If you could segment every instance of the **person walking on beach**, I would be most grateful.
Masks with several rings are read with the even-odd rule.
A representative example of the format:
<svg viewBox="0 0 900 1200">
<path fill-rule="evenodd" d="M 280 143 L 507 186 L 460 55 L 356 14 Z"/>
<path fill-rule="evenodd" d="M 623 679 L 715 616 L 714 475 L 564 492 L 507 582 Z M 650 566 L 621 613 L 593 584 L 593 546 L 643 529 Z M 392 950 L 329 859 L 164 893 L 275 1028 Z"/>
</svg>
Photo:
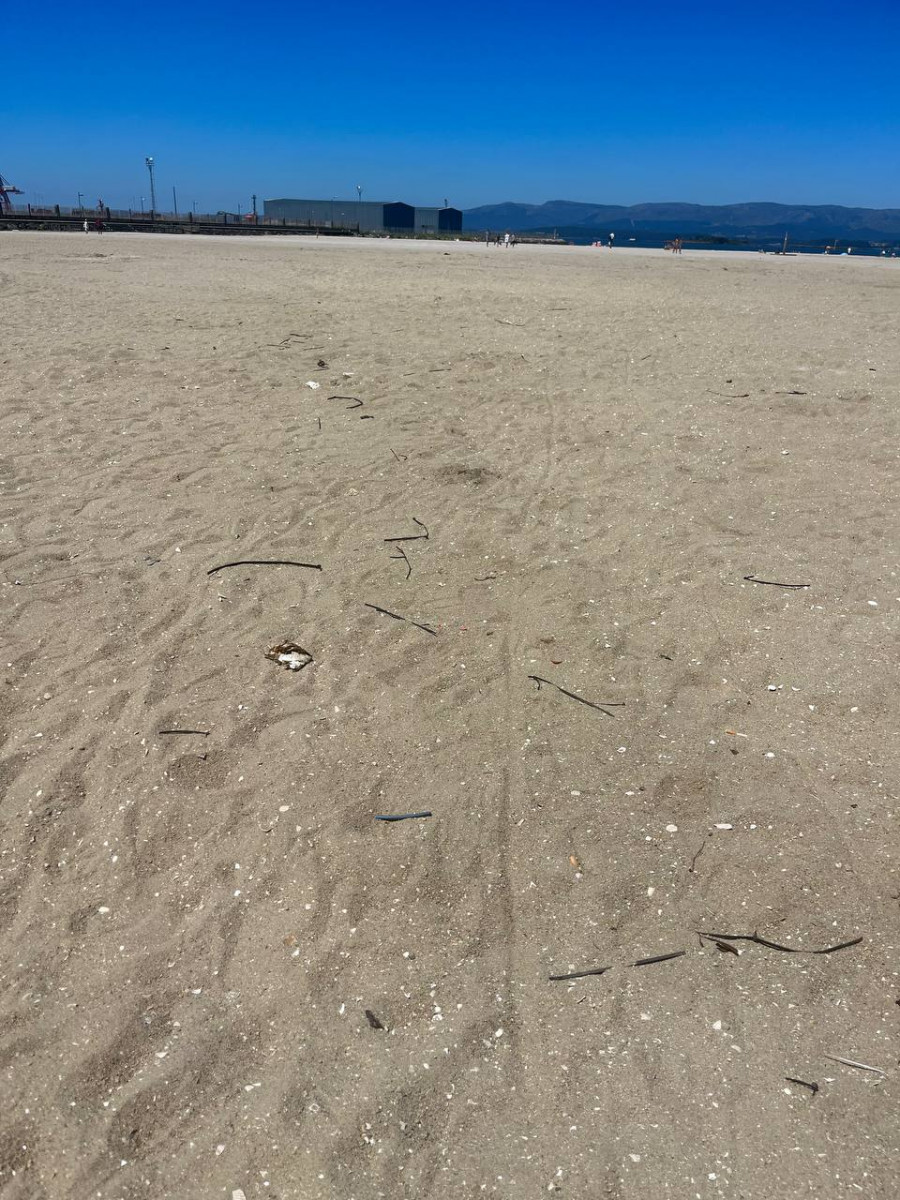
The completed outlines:
<svg viewBox="0 0 900 1200">
<path fill-rule="evenodd" d="M 86 218 L 83 222 L 83 230 L 85 234 L 89 233 L 89 224 Z"/>
<path fill-rule="evenodd" d="M 510 233 L 506 232 L 504 239 L 504 244 L 505 248 L 509 248 L 510 244 Z"/>
</svg>

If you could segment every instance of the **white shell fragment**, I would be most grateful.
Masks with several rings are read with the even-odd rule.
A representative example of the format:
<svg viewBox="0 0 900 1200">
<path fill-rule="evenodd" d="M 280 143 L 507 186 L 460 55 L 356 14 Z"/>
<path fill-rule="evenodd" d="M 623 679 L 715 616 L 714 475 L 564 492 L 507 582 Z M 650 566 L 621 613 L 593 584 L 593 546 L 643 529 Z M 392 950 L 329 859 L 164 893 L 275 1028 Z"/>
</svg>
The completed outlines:
<svg viewBox="0 0 900 1200">
<path fill-rule="evenodd" d="M 292 642 L 284 642 L 271 647 L 266 653 L 266 657 L 292 671 L 299 671 L 313 661 L 313 656 L 301 646 Z"/>
<path fill-rule="evenodd" d="M 312 390 L 318 390 L 321 386 L 319 382 L 315 381 L 306 381 L 306 387 Z"/>
</svg>

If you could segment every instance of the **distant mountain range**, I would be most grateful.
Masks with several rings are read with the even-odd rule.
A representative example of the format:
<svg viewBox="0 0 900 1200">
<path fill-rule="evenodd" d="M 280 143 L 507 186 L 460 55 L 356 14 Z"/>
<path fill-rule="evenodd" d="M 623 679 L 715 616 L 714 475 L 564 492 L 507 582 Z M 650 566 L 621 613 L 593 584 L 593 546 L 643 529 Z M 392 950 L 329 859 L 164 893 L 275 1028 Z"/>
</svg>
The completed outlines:
<svg viewBox="0 0 900 1200">
<path fill-rule="evenodd" d="M 649 203 L 630 206 L 607 205 L 556 200 L 537 205 L 507 202 L 464 211 L 464 230 L 508 230 L 522 232 L 565 230 L 586 233 L 651 232 L 675 236 L 679 235 L 771 237 L 787 233 L 794 239 L 822 240 L 837 237 L 871 241 L 900 240 L 900 209 L 869 209 L 828 205 L 806 206 L 760 202 L 715 206 L 681 203 Z"/>
</svg>

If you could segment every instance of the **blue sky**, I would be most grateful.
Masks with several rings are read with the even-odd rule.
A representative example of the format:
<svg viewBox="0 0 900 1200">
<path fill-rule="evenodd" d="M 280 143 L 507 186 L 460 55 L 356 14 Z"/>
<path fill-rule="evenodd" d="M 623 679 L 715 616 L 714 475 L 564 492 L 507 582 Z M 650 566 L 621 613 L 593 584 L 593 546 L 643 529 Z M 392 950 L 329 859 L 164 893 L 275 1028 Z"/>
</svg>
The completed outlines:
<svg viewBox="0 0 900 1200">
<path fill-rule="evenodd" d="M 149 196 L 144 156 L 156 158 L 158 205 L 170 207 L 173 183 L 182 209 L 248 208 L 250 195 L 348 197 L 362 183 L 364 198 L 472 206 L 506 200 L 569 199 L 623 204 L 676 200 L 716 204 L 753 200 L 900 207 L 900 0 L 736 0 L 575 4 L 436 2 L 234 3 L 230 0 L 75 5 L 49 0 L 35 9 L 9 3 L 0 24 L 4 87 L 0 96 L 0 171 L 27 192 L 22 200 L 75 204 L 78 191 L 118 207 Z"/>
</svg>

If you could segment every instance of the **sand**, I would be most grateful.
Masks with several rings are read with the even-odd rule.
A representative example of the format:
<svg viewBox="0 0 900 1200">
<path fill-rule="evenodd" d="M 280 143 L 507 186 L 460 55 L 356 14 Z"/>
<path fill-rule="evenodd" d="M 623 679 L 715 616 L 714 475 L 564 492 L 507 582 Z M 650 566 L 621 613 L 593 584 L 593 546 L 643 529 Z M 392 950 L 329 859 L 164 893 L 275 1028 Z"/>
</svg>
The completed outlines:
<svg viewBox="0 0 900 1200">
<path fill-rule="evenodd" d="M 900 603 L 897 544 L 900 263 L 521 247 L 9 233 L 0 235 L 4 629 L 0 825 L 0 1194 L 6 1200 L 233 1197 L 311 1200 L 526 1198 L 894 1197 L 898 1180 L 897 632 Z M 737 956 L 698 940 L 695 931 L 753 933 L 806 950 L 865 939 L 832 955 L 791 955 L 744 941 Z M 264 655 L 288 639 L 314 659 L 294 673 Z M 273 558 L 318 563 L 324 568 L 248 566 L 207 573 L 228 560 Z M 547 976 L 602 966 L 610 972 L 566 983 Z M 414 809 L 433 816 L 394 824 L 373 819 Z M 636 959 L 684 950 L 680 958 L 635 969 Z M 882 1075 L 834 1063 L 828 1053 L 882 1068 Z M 747 575 L 809 588 L 752 584 Z"/>
</svg>

